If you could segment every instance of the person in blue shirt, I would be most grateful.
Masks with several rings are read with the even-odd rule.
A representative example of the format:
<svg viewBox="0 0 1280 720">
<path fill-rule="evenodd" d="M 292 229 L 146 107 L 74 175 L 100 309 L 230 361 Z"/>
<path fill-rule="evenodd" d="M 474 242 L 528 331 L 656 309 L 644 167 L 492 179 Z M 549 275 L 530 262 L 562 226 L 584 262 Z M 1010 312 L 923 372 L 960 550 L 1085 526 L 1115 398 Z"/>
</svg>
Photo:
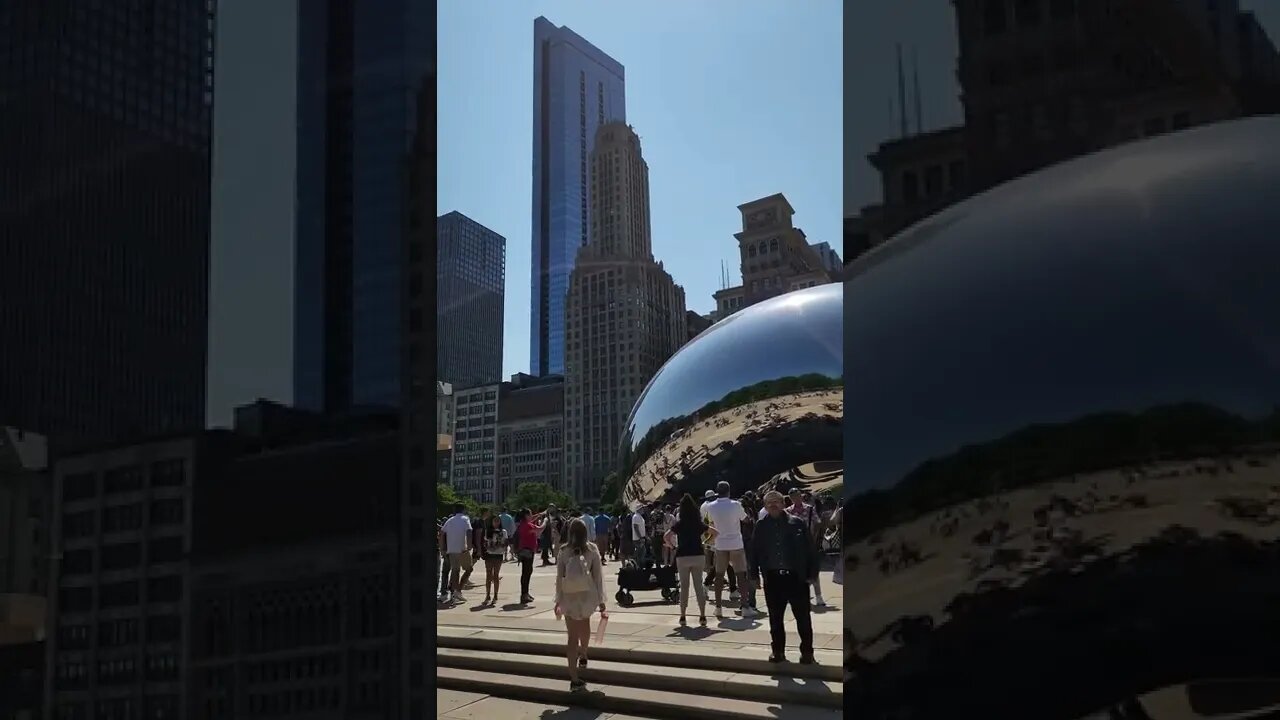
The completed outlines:
<svg viewBox="0 0 1280 720">
<path fill-rule="evenodd" d="M 507 537 L 511 539 L 506 550 L 506 559 L 515 562 L 515 521 L 509 509 L 503 507 L 499 516 L 502 527 L 506 533 Z"/>
<path fill-rule="evenodd" d="M 594 528 L 595 540 L 597 547 L 601 548 L 602 558 L 602 565 L 607 564 L 603 559 L 605 551 L 609 546 L 609 532 L 611 528 L 612 518 L 602 509 L 599 513 L 594 516 Z"/>
<path fill-rule="evenodd" d="M 595 528 L 594 513 L 591 508 L 587 507 L 582 510 L 581 518 L 584 522 L 587 528 L 588 540 L 591 541 L 595 539 Z M 602 547 L 601 549 L 602 556 L 604 551 Z"/>
</svg>

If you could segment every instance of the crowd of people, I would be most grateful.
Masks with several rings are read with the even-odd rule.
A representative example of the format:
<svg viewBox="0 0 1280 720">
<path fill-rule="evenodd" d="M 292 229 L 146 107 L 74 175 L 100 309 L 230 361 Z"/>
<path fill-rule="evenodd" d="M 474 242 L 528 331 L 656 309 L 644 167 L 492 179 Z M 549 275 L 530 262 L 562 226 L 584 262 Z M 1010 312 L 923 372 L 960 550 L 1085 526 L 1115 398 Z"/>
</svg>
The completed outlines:
<svg viewBox="0 0 1280 720">
<path fill-rule="evenodd" d="M 566 622 L 571 689 L 584 687 L 577 672 L 587 664 L 587 643 L 592 615 L 606 612 L 603 572 L 611 559 L 625 568 L 673 567 L 679 582 L 680 625 L 686 627 L 690 598 L 696 599 L 700 625 L 706 626 L 708 603 L 717 618 L 724 618 L 724 590 L 744 619 L 763 615 L 757 603 L 762 595 L 771 628 L 772 662 L 786 662 L 785 613 L 789 610 L 796 621 L 801 663 L 815 663 L 810 608 L 825 606 L 819 574 L 824 547 L 840 524 L 836 501 L 793 488 L 787 497 L 777 491 L 732 498 L 730 484 L 721 482 L 699 500 L 686 493 L 677 504 L 658 502 L 612 515 L 602 509 L 568 510 L 550 506 L 543 510 L 484 509 L 474 521 L 460 503 L 439 528 L 441 554 L 440 601 L 446 604 L 462 603 L 476 565 L 484 563 L 485 606 L 497 604 L 504 563 L 520 564 L 519 605 L 535 602 L 528 588 L 537 556 L 544 566 L 556 566 L 555 612 Z"/>
</svg>

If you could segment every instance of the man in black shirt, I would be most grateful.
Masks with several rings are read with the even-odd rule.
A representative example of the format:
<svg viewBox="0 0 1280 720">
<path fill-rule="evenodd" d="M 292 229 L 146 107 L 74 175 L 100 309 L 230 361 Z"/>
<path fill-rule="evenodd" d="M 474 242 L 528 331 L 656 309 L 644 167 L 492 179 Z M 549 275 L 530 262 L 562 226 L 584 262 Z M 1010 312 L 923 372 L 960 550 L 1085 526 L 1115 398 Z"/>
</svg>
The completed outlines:
<svg viewBox="0 0 1280 720">
<path fill-rule="evenodd" d="M 810 607 L 809 584 L 818 573 L 819 565 L 817 553 L 805 523 L 785 512 L 783 495 L 773 490 L 763 498 L 767 515 L 756 523 L 749 552 L 750 564 L 759 568 L 764 580 L 764 593 L 768 610 L 772 644 L 771 662 L 785 662 L 786 637 L 783 614 L 789 605 L 795 618 L 800 640 L 801 664 L 815 663 Z"/>
</svg>

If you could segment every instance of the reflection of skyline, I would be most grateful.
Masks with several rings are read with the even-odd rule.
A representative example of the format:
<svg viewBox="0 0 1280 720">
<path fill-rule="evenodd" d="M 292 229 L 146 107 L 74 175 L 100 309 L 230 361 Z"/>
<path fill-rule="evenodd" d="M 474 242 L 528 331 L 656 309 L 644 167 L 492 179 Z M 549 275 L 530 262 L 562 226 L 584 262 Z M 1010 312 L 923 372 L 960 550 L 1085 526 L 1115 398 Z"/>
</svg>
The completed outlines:
<svg viewBox="0 0 1280 720">
<path fill-rule="evenodd" d="M 878 381 L 846 386 L 846 453 L 859 467 L 846 486 L 847 493 L 894 484 L 921 462 L 1008 434 L 1030 423 L 1063 422 L 1103 410 L 1124 412 L 1189 401 L 1209 403 L 1248 417 L 1267 412 L 1280 393 L 1275 350 L 1280 344 L 1275 324 L 1251 315 L 1280 307 L 1280 290 L 1266 273 L 1280 263 L 1280 248 L 1245 230 L 1270 225 L 1263 210 L 1280 204 L 1280 191 L 1265 179 L 1280 170 L 1280 121 L 1263 119 L 1221 125 L 1131 145 L 1092 158 L 1066 163 L 943 212 L 937 221 L 953 223 L 943 233 L 881 264 L 854 263 L 847 298 L 850 307 L 875 307 L 877 312 L 851 315 L 846 323 L 850 372 Z M 1095 172 L 1099 161 L 1138 164 L 1154 155 L 1201 152 L 1216 149 L 1219 162 L 1157 183 L 1137 177 L 1134 194 L 1122 198 L 1099 191 L 1063 197 L 1060 188 Z M 1232 259 L 1245 252 L 1261 261 L 1244 267 Z"/>
<path fill-rule="evenodd" d="M 734 390 L 779 378 L 816 373 L 835 378 L 843 377 L 843 284 L 829 284 L 785 295 L 750 307 L 712 326 L 694 342 L 684 346 L 663 366 L 638 399 L 626 426 L 634 442 L 643 438 L 653 426 L 671 418 L 686 415 L 710 403 L 719 401 Z M 814 298 L 813 302 L 795 303 L 793 297 L 801 294 Z"/>
</svg>

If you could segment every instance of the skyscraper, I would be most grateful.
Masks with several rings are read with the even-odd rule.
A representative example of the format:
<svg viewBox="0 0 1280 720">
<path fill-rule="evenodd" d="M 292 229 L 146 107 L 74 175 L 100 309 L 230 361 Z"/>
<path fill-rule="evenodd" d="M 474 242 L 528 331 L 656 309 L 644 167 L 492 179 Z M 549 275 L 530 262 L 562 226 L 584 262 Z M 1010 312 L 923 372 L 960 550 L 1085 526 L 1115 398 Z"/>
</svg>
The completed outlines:
<svg viewBox="0 0 1280 720">
<path fill-rule="evenodd" d="M 365 407 L 396 407 L 402 401 L 405 269 L 411 214 L 406 170 L 419 126 L 420 100 L 434 58 L 434 8 L 428 0 L 303 2 L 299 0 L 265 3 L 229 0 L 220 5 L 218 33 L 218 104 L 215 114 L 210 296 L 209 425 L 227 424 L 234 407 L 263 398 L 310 410 L 339 411 Z"/>
<path fill-rule="evenodd" d="M 501 382 L 505 268 L 505 238 L 461 213 L 453 211 L 437 218 L 437 324 L 436 329 L 437 379 L 462 389 Z"/>
<path fill-rule="evenodd" d="M 212 0 L 177 0 L 161 3 L 83 3 L 11 0 L 0 4 L 0 264 L 0 423 L 45 434 L 54 449 L 198 425 L 204 412 L 204 388 L 195 379 L 204 371 L 208 254 L 210 109 L 212 102 Z"/>
<path fill-rule="evenodd" d="M 580 502 L 599 502 L 602 481 L 615 466 L 623 424 L 642 390 L 670 356 L 687 341 L 685 294 L 652 255 L 648 173 L 637 134 L 622 122 L 612 122 L 598 129 L 590 159 L 591 209 L 591 242 L 580 249 L 570 277 L 566 312 L 565 453 L 568 489 Z"/>
<path fill-rule="evenodd" d="M 561 374 L 564 370 L 565 333 L 564 316 L 568 280 L 578 248 L 588 243 L 588 159 L 599 127 L 610 121 L 625 122 L 625 79 L 623 66 L 568 28 L 558 27 L 541 16 L 534 23 L 532 248 L 531 257 L 531 338 L 530 367 L 533 375 Z"/>
</svg>

